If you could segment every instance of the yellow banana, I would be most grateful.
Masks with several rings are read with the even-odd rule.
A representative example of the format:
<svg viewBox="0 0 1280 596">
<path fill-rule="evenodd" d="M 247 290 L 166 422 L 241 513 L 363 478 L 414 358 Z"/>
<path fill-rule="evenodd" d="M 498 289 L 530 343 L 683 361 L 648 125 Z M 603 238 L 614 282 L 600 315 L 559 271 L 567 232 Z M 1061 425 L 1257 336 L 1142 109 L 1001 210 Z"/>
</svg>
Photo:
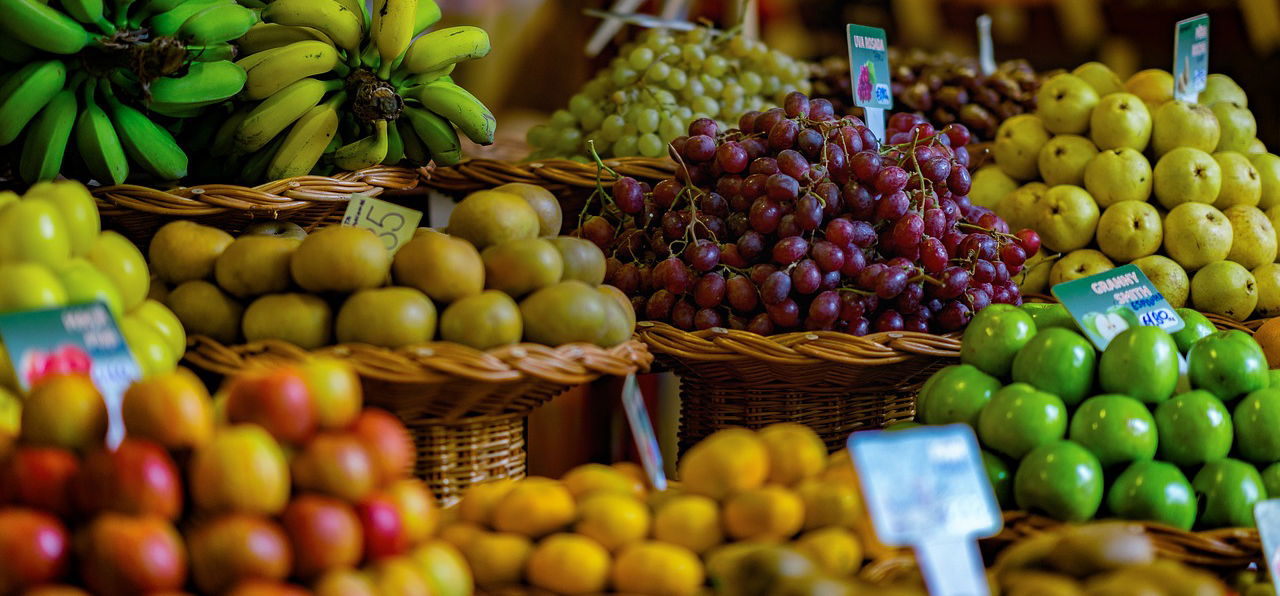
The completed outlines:
<svg viewBox="0 0 1280 596">
<path fill-rule="evenodd" d="M 386 157 L 388 149 L 388 122 L 384 120 L 374 121 L 374 132 L 370 135 L 340 148 L 333 153 L 333 162 L 336 167 L 348 171 L 357 171 L 381 163 Z"/>
<path fill-rule="evenodd" d="M 445 28 L 428 33 L 413 41 L 399 67 L 401 69 L 414 74 L 437 70 L 458 62 L 479 58 L 488 54 L 491 48 L 491 43 L 487 32 L 479 27 L 467 26 Z"/>
<path fill-rule="evenodd" d="M 435 161 L 437 165 L 446 166 L 453 165 L 461 161 L 462 153 L 460 140 L 453 126 L 444 118 L 425 109 L 406 105 L 401 118 L 407 118 L 415 135 L 426 147 L 429 154 L 429 158 Z M 410 146 L 406 141 L 406 147 Z"/>
<path fill-rule="evenodd" d="M 484 145 L 493 144 L 496 125 L 496 120 L 488 108 L 466 90 L 446 79 L 441 79 L 408 89 L 408 96 L 416 99 L 426 108 L 448 120 L 473 142 Z"/>
<path fill-rule="evenodd" d="M 363 26 L 367 28 L 371 19 L 368 5 L 365 0 L 335 0 L 340 4 L 353 13 L 360 16 Z"/>
<path fill-rule="evenodd" d="M 418 0 L 374 0 L 372 18 L 371 37 L 381 58 L 378 74 L 384 81 L 390 77 L 392 63 L 407 50 L 414 35 Z"/>
<path fill-rule="evenodd" d="M 52 180 L 59 173 L 78 110 L 78 103 L 76 97 L 76 85 L 70 85 L 55 95 L 33 120 L 27 133 L 19 159 L 18 170 L 22 178 L 29 183 Z"/>
<path fill-rule="evenodd" d="M 331 42 L 328 37 L 316 29 L 309 27 L 284 25 L 273 23 L 260 22 L 256 24 L 236 42 L 242 55 L 247 56 L 268 50 L 285 46 L 295 42 L 313 40 Z"/>
<path fill-rule="evenodd" d="M 364 33 L 363 18 L 335 0 L 274 0 L 261 13 L 262 20 L 284 25 L 303 26 L 313 27 L 324 33 L 340 47 L 351 53 L 358 52 Z"/>
<path fill-rule="evenodd" d="M 265 99 L 290 84 L 303 78 L 321 74 L 332 70 L 340 64 L 338 52 L 332 45 L 318 41 L 301 41 L 291 45 L 264 53 L 271 54 L 260 63 L 248 69 L 246 82 L 244 89 L 246 98 L 258 100 Z"/>
<path fill-rule="evenodd" d="M 256 151 L 264 146 L 313 107 L 319 104 L 325 93 L 339 88 L 343 82 L 337 80 L 323 81 L 308 77 L 293 83 L 264 100 L 252 109 L 239 125 L 234 135 L 234 142 L 238 149 L 245 152 Z"/>
<path fill-rule="evenodd" d="M 339 93 L 329 100 L 311 109 L 291 127 L 266 169 L 266 177 L 272 179 L 280 179 L 309 174 L 315 166 L 337 132 L 339 117 L 337 108 L 345 99 L 345 93 Z"/>
</svg>

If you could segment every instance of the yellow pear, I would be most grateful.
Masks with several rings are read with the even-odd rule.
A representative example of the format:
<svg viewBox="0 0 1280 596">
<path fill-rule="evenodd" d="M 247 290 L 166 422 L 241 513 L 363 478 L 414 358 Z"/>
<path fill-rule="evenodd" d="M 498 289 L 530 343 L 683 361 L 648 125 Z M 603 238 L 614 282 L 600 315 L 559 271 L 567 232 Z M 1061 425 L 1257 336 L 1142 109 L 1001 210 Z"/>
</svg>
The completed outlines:
<svg viewBox="0 0 1280 596">
<path fill-rule="evenodd" d="M 220 229 L 186 220 L 176 220 L 162 226 L 155 234 L 150 244 L 148 254 L 152 269 L 161 279 L 171 284 L 178 284 L 192 280 L 206 279 L 212 276 L 216 260 L 234 239 L 231 235 Z"/>
<path fill-rule="evenodd" d="M 484 289 L 484 266 L 479 253 L 473 245 L 465 240 L 424 228 L 420 228 L 413 238 L 396 252 L 392 265 L 392 269 L 396 283 L 420 290 L 434 300 L 447 303 L 478 294 Z"/>
<path fill-rule="evenodd" d="M 556 246 L 546 239 L 532 238 L 506 242 L 488 247 L 480 254 L 484 263 L 486 287 L 502 291 L 514 297 L 518 297 L 561 281 L 564 268 L 564 262 Z"/>
<path fill-rule="evenodd" d="M 548 190 L 540 186 L 524 183 L 509 183 L 497 187 L 492 190 L 518 195 L 530 205 L 538 216 L 539 224 L 539 236 L 555 236 L 560 233 L 562 225 L 562 210 L 558 199 Z"/>
<path fill-rule="evenodd" d="M 523 325 L 518 304 L 508 295 L 498 290 L 488 290 L 479 294 L 463 298 L 449 305 L 440 316 L 440 331 L 441 339 L 469 346 L 479 350 L 485 350 L 495 347 L 519 342 L 523 333 Z"/>
<path fill-rule="evenodd" d="M 383 241 L 370 230 L 351 226 L 329 226 L 308 235 L 297 248 L 291 259 L 290 268 L 294 281 L 304 289 L 313 292 L 350 292 L 384 285 L 390 270 L 390 257 Z"/>
<path fill-rule="evenodd" d="M 447 230 L 449 234 L 460 237 L 474 244 L 479 251 L 489 246 L 515 240 L 536 238 L 540 231 L 539 218 L 533 207 L 520 196 L 506 192 L 487 190 L 472 193 L 455 206 L 450 216 Z"/>
<path fill-rule="evenodd" d="M 284 236 L 262 235 L 243 235 L 231 243 L 217 260 L 215 266 L 215 278 L 220 287 L 232 295 L 241 298 L 286 291 L 290 284 L 290 261 L 300 243 L 297 239 Z"/>
<path fill-rule="evenodd" d="M 288 293 L 264 295 L 253 301 L 244 311 L 242 328 L 245 339 L 250 342 L 265 339 L 276 339 L 288 342 L 307 350 L 313 350 L 331 343 L 332 327 L 332 315 L 329 305 L 322 299 L 309 294 Z"/>
<path fill-rule="evenodd" d="M 390 348 L 426 343 L 434 338 L 437 321 L 437 313 L 434 305 L 426 295 L 416 289 L 404 287 L 386 287 L 359 291 L 348 298 L 339 311 L 336 323 L 336 336 L 339 343 L 361 343 Z"/>
<path fill-rule="evenodd" d="M 196 280 L 183 283 L 172 290 L 169 295 L 166 304 L 179 319 L 188 333 L 195 335 L 205 335 L 224 344 L 233 344 L 239 336 L 243 306 L 238 302 L 224 293 L 214 284 L 201 280 Z"/>
</svg>

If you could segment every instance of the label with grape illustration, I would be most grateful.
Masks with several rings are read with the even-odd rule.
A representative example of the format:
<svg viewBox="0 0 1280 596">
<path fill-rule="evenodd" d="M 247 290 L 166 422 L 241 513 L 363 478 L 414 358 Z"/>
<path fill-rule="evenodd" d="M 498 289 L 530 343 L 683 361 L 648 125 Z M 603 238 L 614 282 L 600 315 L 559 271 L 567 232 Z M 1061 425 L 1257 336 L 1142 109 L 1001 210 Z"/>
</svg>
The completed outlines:
<svg viewBox="0 0 1280 596">
<path fill-rule="evenodd" d="M 1199 94 L 1206 86 L 1209 49 L 1209 17 L 1206 13 L 1177 22 L 1175 29 L 1175 41 L 1173 74 L 1174 78 L 1174 98 L 1183 101 L 1195 102 Z"/>
<path fill-rule="evenodd" d="M 1112 339 L 1128 328 L 1139 325 L 1156 326 L 1172 334 L 1184 328 L 1184 322 L 1165 298 L 1136 265 L 1128 264 L 1094 275 L 1052 286 L 1052 293 L 1068 310 L 1081 330 L 1099 350 L 1104 350 Z"/>
<path fill-rule="evenodd" d="M 890 89 L 890 74 L 885 30 L 879 28 L 848 24 L 847 30 L 851 70 L 851 74 L 854 84 L 854 102 L 858 107 L 889 110 L 893 107 L 892 95 Z"/>
</svg>

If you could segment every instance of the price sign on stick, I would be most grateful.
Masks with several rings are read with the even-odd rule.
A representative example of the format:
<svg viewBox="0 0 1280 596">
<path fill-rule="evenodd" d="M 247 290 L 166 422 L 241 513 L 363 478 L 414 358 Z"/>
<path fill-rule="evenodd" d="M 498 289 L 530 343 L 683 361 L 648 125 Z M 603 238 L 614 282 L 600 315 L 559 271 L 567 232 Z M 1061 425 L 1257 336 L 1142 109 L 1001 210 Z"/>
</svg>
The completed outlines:
<svg viewBox="0 0 1280 596">
<path fill-rule="evenodd" d="M 75 306 L 0 314 L 0 335 L 21 388 L 26 391 L 46 376 L 68 373 L 87 373 L 104 399 L 108 415 L 107 445 L 113 448 L 123 440 L 125 433 L 121 411 L 123 394 L 130 384 L 141 376 L 141 372 L 126 343 L 113 316 L 104 303 L 97 302 Z"/>
<path fill-rule="evenodd" d="M 658 441 L 641 392 L 634 374 L 629 374 L 625 380 L 622 398 L 625 412 L 645 470 L 654 489 L 660 491 L 667 489 L 667 481 L 664 470 L 663 460 Z"/>
<path fill-rule="evenodd" d="M 923 427 L 897 431 L 868 431 L 852 433 L 848 444 L 877 536 L 888 546 L 913 546 L 930 594 L 946 596 L 973 596 L 989 594 L 983 562 L 976 542 L 978 538 L 994 535 L 1003 526 L 1000 511 L 982 463 L 978 444 L 971 428 L 963 424 Z"/>
<path fill-rule="evenodd" d="M 345 212 L 342 223 L 346 225 L 370 229 L 383 240 L 390 252 L 394 253 L 405 243 L 412 239 L 422 217 L 422 212 L 361 194 L 353 194 Z"/>
<path fill-rule="evenodd" d="M 1280 576 L 1280 499 L 1270 499 L 1256 503 L 1254 509 L 1255 521 L 1262 543 L 1265 560 L 1265 569 L 1272 579 L 1277 594 L 1280 595 L 1280 581 L 1276 581 Z"/>
<path fill-rule="evenodd" d="M 1067 309 L 1079 327 L 1099 350 L 1104 350 L 1112 338 L 1130 327 L 1141 325 L 1156 326 L 1170 333 L 1183 329 L 1184 322 L 1170 304 L 1137 266 L 1128 264 L 1094 275 L 1053 286 L 1051 292 Z"/>
<path fill-rule="evenodd" d="M 885 30 L 879 28 L 848 24 L 847 29 L 851 74 L 853 82 L 854 104 L 863 108 L 866 114 L 866 125 L 881 142 L 885 142 L 885 111 L 893 107 Z"/>
<path fill-rule="evenodd" d="M 989 76 L 995 72 L 997 67 L 994 57 L 994 52 L 991 34 L 992 19 L 988 14 L 984 14 L 976 18 L 979 46 L 979 62 L 982 73 Z"/>
<path fill-rule="evenodd" d="M 1177 22 L 1175 29 L 1175 43 L 1173 72 L 1174 78 L 1174 99 L 1196 103 L 1199 94 L 1205 87 L 1207 78 L 1209 47 L 1209 17 L 1206 13 Z"/>
</svg>

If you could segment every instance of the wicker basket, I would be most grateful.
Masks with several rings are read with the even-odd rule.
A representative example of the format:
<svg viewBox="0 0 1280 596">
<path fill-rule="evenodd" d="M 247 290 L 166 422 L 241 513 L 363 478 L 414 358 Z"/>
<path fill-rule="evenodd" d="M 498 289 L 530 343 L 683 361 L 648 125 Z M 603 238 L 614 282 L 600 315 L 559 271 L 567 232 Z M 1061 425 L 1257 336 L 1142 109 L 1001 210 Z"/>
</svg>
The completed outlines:
<svg viewBox="0 0 1280 596">
<path fill-rule="evenodd" d="M 362 193 L 375 196 L 387 191 L 406 191 L 417 187 L 421 179 L 429 177 L 429 168 L 412 169 L 400 167 L 377 166 L 372 168 L 332 176 L 303 176 L 270 182 L 254 187 L 223 184 L 210 184 L 161 190 L 137 185 L 121 185 L 100 187 L 93 190 L 104 226 L 121 232 L 145 250 L 156 230 L 165 223 L 178 219 L 187 219 L 236 233 L 255 219 L 281 219 L 294 222 L 310 231 L 318 226 L 339 222 L 352 193 Z"/>
<path fill-rule="evenodd" d="M 424 185 L 448 193 L 464 193 L 515 182 L 537 184 L 545 187 L 557 194 L 596 187 L 598 172 L 604 182 L 612 182 L 613 176 L 607 171 L 599 172 L 596 164 L 557 159 L 515 163 L 490 159 L 472 159 L 454 166 L 436 168 Z M 630 176 L 642 181 L 658 181 L 674 175 L 676 165 L 668 158 L 624 157 L 603 160 L 608 167 L 623 176 Z"/>
<path fill-rule="evenodd" d="M 438 342 L 396 350 L 353 344 L 325 347 L 314 353 L 338 357 L 352 364 L 361 376 L 366 404 L 390 410 L 402 420 L 413 435 L 418 456 L 415 469 L 445 506 L 456 502 L 469 485 L 500 478 L 522 478 L 525 473 L 524 421 L 533 409 L 570 388 L 609 374 L 619 376 L 647 370 L 653 358 L 641 341 L 635 340 L 607 349 L 588 344 L 570 344 L 554 348 L 535 344 L 517 344 L 482 352 L 456 343 Z M 305 350 L 285 342 L 268 340 L 228 347 L 209 338 L 193 336 L 185 360 L 195 368 L 222 376 L 231 375 L 249 366 L 302 360 L 309 355 Z"/>
<path fill-rule="evenodd" d="M 878 333 L 860 337 L 838 332 L 800 332 L 763 336 L 745 331 L 716 328 L 690 333 L 661 322 L 640 322 L 636 331 L 664 368 L 672 369 L 681 378 L 681 418 L 678 441 L 682 452 L 712 432 L 730 426 L 758 428 L 777 422 L 798 422 L 814 428 L 832 450 L 842 447 L 851 431 L 877 427 L 914 417 L 916 395 L 927 376 L 959 357 L 960 342 L 957 333 L 943 336 L 912 332 Z"/>
</svg>

